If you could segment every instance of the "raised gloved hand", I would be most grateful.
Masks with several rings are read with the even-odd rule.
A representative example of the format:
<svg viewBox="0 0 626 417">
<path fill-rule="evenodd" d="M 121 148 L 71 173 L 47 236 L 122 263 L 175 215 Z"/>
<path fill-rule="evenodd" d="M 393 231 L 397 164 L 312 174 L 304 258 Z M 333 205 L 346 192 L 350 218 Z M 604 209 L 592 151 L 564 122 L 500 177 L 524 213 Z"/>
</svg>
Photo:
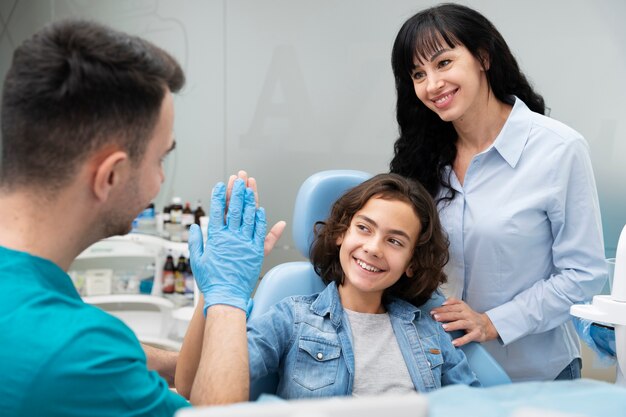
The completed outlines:
<svg viewBox="0 0 626 417">
<path fill-rule="evenodd" d="M 259 277 L 263 260 L 264 242 L 267 227 L 264 208 L 257 209 L 253 190 L 245 187 L 243 180 L 237 179 L 234 184 L 224 225 L 224 217 L 226 202 L 226 186 L 219 182 L 213 189 L 210 211 L 207 242 L 204 246 L 200 228 L 196 225 L 192 225 L 189 232 L 189 246 L 191 267 L 198 286 L 204 297 L 204 315 L 210 305 L 221 304 L 233 306 L 246 311 L 252 292 Z"/>
</svg>

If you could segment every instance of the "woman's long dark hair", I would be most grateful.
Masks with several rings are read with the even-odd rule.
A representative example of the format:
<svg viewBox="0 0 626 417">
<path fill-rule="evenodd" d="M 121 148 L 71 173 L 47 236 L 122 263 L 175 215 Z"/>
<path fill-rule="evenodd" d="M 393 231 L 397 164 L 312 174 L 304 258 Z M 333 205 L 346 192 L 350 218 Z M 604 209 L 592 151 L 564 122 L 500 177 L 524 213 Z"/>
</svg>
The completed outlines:
<svg viewBox="0 0 626 417">
<path fill-rule="evenodd" d="M 533 111 L 544 114 L 545 107 L 543 98 L 534 91 L 522 72 L 504 39 L 492 23 L 477 11 L 462 5 L 446 3 L 421 11 L 406 21 L 396 37 L 392 51 L 392 64 L 397 94 L 397 104 L 396 109 L 400 135 L 394 146 L 394 156 L 390 164 L 390 171 L 419 181 L 433 197 L 437 198 L 441 188 L 448 189 L 443 199 L 454 198 L 454 191 L 450 186 L 450 178 L 444 174 L 446 166 L 452 165 L 456 156 L 456 132 L 451 122 L 442 121 L 437 114 L 425 106 L 416 96 L 411 75 L 415 67 L 415 59 L 422 61 L 441 49 L 442 40 L 450 48 L 463 44 L 482 64 L 482 56 L 487 56 L 489 60 L 488 71 L 483 63 L 490 90 L 498 100 L 511 104 L 511 96 L 516 95 Z"/>
</svg>

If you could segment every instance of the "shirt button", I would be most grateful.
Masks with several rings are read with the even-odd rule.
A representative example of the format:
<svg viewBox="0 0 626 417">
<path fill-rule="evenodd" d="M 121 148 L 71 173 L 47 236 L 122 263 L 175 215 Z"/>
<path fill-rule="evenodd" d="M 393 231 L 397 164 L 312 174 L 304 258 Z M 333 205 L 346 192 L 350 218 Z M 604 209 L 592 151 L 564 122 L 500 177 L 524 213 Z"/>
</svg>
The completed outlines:
<svg viewBox="0 0 626 417">
<path fill-rule="evenodd" d="M 428 366 L 431 367 L 431 365 L 430 361 L 427 361 Z"/>
<path fill-rule="evenodd" d="M 316 356 L 318 360 L 322 360 L 323 358 L 323 354 L 320 352 L 318 352 Z"/>
</svg>

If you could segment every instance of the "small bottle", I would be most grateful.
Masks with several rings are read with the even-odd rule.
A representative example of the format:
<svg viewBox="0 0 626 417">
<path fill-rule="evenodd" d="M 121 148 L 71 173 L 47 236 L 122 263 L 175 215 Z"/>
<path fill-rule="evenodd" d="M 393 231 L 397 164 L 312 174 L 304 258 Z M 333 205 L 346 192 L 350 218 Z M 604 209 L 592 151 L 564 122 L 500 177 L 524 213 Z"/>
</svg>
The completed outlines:
<svg viewBox="0 0 626 417">
<path fill-rule="evenodd" d="M 176 294 L 185 294 L 185 272 L 187 268 L 187 261 L 186 256 L 180 255 L 177 262 L 175 273 L 174 284 Z"/>
<path fill-rule="evenodd" d="M 163 223 L 170 223 L 170 216 L 171 206 L 169 205 L 165 205 L 167 206 L 164 206 L 162 214 Z"/>
<path fill-rule="evenodd" d="M 170 207 L 170 222 L 174 224 L 182 224 L 182 218 L 183 210 L 182 201 L 180 197 L 173 197 L 171 206 Z"/>
<path fill-rule="evenodd" d="M 162 284 L 162 292 L 165 294 L 170 294 L 174 293 L 175 287 L 175 270 L 173 256 L 170 254 L 168 254 L 164 267 L 163 271 Z"/>
<path fill-rule="evenodd" d="M 201 205 L 201 200 L 198 200 L 196 210 L 195 208 L 194 215 L 194 223 L 198 225 L 200 225 L 200 218 L 205 216 L 206 214 Z"/>
<path fill-rule="evenodd" d="M 155 269 L 155 263 L 150 263 L 145 265 L 143 269 L 139 273 L 137 279 L 139 281 L 133 284 L 129 284 L 131 288 L 135 293 L 146 294 L 151 294 L 154 285 Z"/>
<path fill-rule="evenodd" d="M 195 280 L 192 271 L 191 266 L 189 261 L 187 262 L 186 263 L 186 270 L 184 275 L 185 283 L 185 296 L 189 299 L 193 299 L 195 290 Z"/>
<path fill-rule="evenodd" d="M 142 213 L 143 216 L 149 218 L 153 219 L 155 216 L 155 207 L 154 203 L 150 203 Z"/>
<path fill-rule="evenodd" d="M 155 211 L 155 207 L 153 203 L 150 203 L 137 217 L 134 223 L 136 231 L 148 233 L 152 233 L 156 230 Z"/>
<path fill-rule="evenodd" d="M 166 230 L 169 235 L 169 239 L 176 242 L 181 242 L 183 239 L 183 233 L 184 229 L 182 226 L 182 216 L 183 208 L 180 197 L 175 197 L 172 199 L 172 203 L 170 207 L 170 223 L 167 225 Z"/>
<path fill-rule="evenodd" d="M 187 228 L 192 224 L 194 223 L 195 217 L 194 219 L 194 214 L 191 209 L 190 204 L 189 202 L 186 202 L 182 212 L 182 223 L 183 227 Z"/>
</svg>

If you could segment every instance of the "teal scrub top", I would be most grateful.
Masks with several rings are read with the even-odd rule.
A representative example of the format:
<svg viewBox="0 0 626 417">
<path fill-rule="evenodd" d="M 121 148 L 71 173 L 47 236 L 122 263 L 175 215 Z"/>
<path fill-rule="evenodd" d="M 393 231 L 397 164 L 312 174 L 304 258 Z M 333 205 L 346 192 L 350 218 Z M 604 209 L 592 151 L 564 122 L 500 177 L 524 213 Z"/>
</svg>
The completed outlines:
<svg viewBox="0 0 626 417">
<path fill-rule="evenodd" d="M 97 308 L 84 303 L 75 289 L 69 276 L 52 262 L 24 253 L 0 247 L 0 379 L 0 415 L 16 416 L 172 416 L 177 409 L 190 405 L 185 399 L 169 389 L 166 382 L 154 371 L 147 371 L 145 354 L 133 332 L 119 320 Z"/>
</svg>

